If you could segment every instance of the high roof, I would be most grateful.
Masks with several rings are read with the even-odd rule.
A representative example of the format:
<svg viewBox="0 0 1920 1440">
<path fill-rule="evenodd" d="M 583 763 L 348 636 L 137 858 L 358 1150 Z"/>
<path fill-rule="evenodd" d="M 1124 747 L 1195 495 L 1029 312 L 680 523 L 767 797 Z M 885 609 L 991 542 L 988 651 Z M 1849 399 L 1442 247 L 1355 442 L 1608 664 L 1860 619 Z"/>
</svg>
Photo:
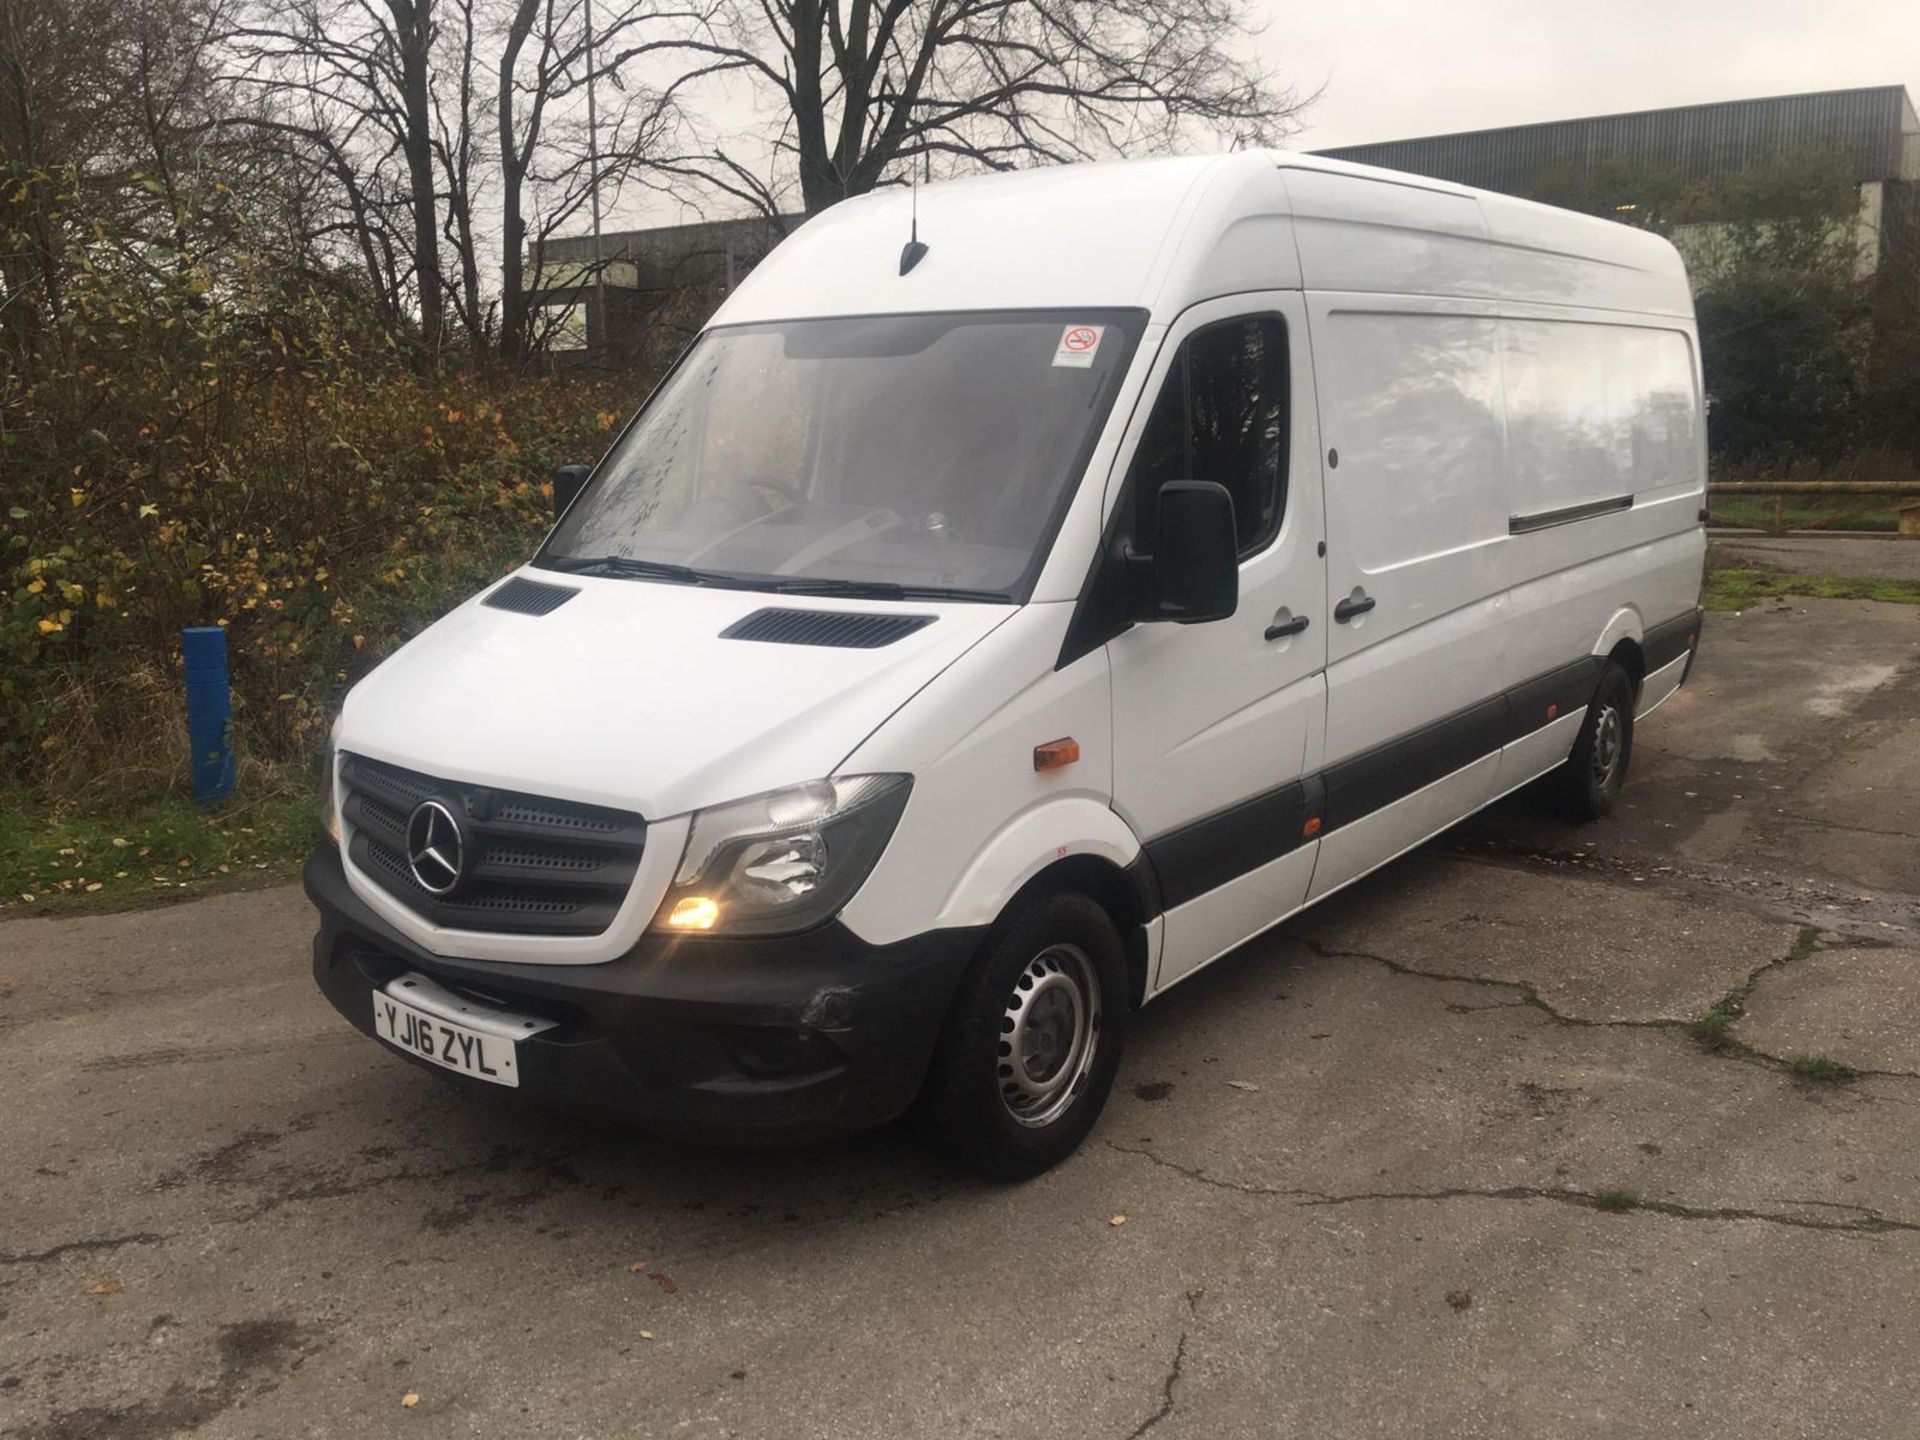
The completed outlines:
<svg viewBox="0 0 1920 1440">
<path fill-rule="evenodd" d="M 712 323 L 920 311 L 1138 307 L 1164 322 L 1202 298 L 1272 289 L 1370 290 L 1691 315 L 1691 304 L 1679 258 L 1664 240 L 1631 227 L 1435 181 L 1377 171 L 1316 156 L 1246 150 L 1224 155 L 1049 167 L 873 193 L 830 207 L 781 244 L 730 296 Z M 916 206 L 919 238 L 931 248 L 910 274 L 899 274 L 900 253 L 913 231 Z"/>
</svg>

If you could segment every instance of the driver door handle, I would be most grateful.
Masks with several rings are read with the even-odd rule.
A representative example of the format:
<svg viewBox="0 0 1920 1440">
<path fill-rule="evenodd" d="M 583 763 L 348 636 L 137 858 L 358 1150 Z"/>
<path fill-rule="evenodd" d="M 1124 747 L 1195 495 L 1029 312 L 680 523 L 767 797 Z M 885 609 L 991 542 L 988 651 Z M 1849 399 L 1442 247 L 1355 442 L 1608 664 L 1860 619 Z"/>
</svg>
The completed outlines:
<svg viewBox="0 0 1920 1440">
<path fill-rule="evenodd" d="M 1270 624 L 1264 632 L 1264 637 L 1268 642 L 1299 634 L 1309 627 L 1309 618 L 1304 615 L 1298 615 L 1286 620 Z"/>
<path fill-rule="evenodd" d="M 1334 617 L 1337 622 L 1344 623 L 1375 608 L 1377 602 L 1374 597 L 1368 596 L 1360 599 L 1346 598 L 1337 603 L 1334 610 Z"/>
</svg>

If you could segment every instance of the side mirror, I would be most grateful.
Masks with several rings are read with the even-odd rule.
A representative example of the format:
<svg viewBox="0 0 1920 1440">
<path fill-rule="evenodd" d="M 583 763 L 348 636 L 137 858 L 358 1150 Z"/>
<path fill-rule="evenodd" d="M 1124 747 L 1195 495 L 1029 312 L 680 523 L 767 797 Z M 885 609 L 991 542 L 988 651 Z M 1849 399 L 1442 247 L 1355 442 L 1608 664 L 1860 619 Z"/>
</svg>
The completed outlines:
<svg viewBox="0 0 1920 1440">
<path fill-rule="evenodd" d="M 1186 625 L 1228 618 L 1236 612 L 1238 593 L 1238 549 L 1234 505 L 1229 491 L 1217 482 L 1174 481 L 1163 484 L 1158 493 L 1151 565 L 1152 617 Z"/>
<path fill-rule="evenodd" d="M 563 516 L 590 477 L 592 467 L 584 464 L 571 464 L 557 468 L 553 473 L 551 481 L 553 514 L 556 521 Z"/>
</svg>

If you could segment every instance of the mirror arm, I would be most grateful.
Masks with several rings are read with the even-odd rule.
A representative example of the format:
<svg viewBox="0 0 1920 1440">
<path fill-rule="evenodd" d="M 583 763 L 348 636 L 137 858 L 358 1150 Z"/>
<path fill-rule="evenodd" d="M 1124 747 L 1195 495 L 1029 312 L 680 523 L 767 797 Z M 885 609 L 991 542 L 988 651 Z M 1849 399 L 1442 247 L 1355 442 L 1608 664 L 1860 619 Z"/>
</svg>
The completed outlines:
<svg viewBox="0 0 1920 1440">
<path fill-rule="evenodd" d="M 1118 561 L 1128 614 L 1135 619 L 1159 619 L 1154 590 L 1153 557 L 1138 553 L 1130 543 L 1124 543 L 1119 552 Z"/>
</svg>

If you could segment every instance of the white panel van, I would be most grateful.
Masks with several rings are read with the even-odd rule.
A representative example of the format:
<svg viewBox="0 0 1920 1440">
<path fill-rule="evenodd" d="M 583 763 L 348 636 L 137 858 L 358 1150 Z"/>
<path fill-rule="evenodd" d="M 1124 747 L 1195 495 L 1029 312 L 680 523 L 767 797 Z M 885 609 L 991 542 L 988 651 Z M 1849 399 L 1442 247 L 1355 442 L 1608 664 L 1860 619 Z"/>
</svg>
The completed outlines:
<svg viewBox="0 0 1920 1440">
<path fill-rule="evenodd" d="M 350 693 L 333 738 L 330 837 L 308 864 L 318 985 L 354 1025 L 439 1073 L 702 1138 L 785 1141 L 882 1123 L 916 1103 L 968 1161 L 995 1175 L 1031 1175 L 1067 1155 L 1093 1126 L 1114 1078 L 1131 1013 L 1219 956 L 1518 787 L 1543 778 L 1575 816 L 1604 814 L 1625 780 L 1636 723 L 1683 683 L 1698 639 L 1705 462 L 1698 346 L 1685 272 L 1668 243 L 1634 229 L 1442 183 L 1283 153 L 1240 153 L 993 176 L 844 202 L 806 224 L 741 284 L 595 468 L 558 477 L 558 521 L 532 560 L 406 645 Z"/>
</svg>

